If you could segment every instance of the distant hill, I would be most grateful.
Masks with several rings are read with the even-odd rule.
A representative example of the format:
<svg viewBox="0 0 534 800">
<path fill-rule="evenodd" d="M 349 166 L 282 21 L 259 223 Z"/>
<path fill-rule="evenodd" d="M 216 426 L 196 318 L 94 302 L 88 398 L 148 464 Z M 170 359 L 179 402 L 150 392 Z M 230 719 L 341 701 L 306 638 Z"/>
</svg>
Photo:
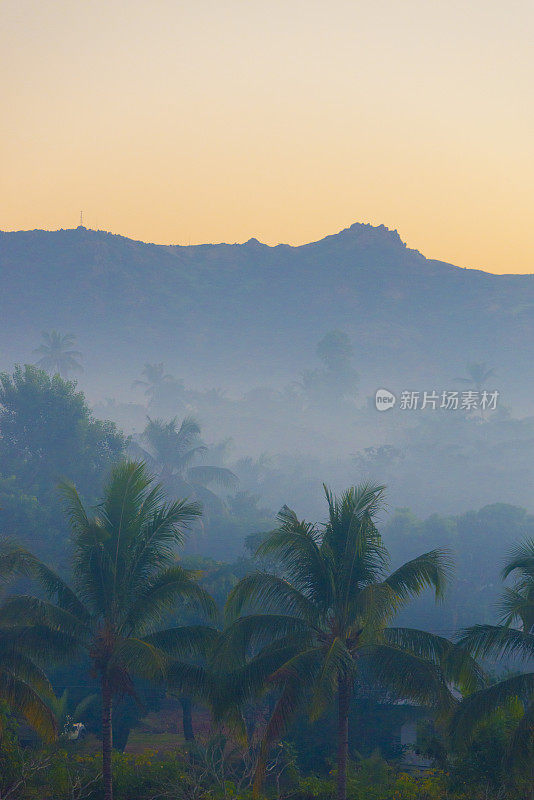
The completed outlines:
<svg viewBox="0 0 534 800">
<path fill-rule="evenodd" d="M 344 231 L 307 245 L 269 247 L 253 239 L 245 243 L 190 246 L 159 246 L 87 229 L 0 233 L 0 367 L 29 359 L 42 330 L 54 328 L 77 335 L 79 348 L 86 354 L 86 378 L 103 390 L 115 391 L 120 382 L 127 388 L 145 361 L 165 361 L 169 371 L 206 386 L 241 387 L 292 380 L 314 363 L 314 345 L 328 330 L 341 329 L 351 336 L 364 388 L 382 385 L 398 388 L 447 388 L 469 361 L 485 361 L 496 370 L 501 391 L 521 402 L 529 403 L 528 395 L 534 388 L 534 275 L 498 276 L 427 259 L 404 244 L 395 230 L 356 223 Z"/>
</svg>

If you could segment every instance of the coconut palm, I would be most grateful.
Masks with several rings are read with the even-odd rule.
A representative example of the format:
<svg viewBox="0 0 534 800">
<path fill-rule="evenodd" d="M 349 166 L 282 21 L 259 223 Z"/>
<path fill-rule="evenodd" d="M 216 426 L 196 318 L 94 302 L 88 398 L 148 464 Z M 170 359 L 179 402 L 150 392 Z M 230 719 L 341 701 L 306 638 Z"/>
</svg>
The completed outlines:
<svg viewBox="0 0 534 800">
<path fill-rule="evenodd" d="M 139 454 L 150 464 L 169 491 L 182 496 L 194 496 L 209 504 L 220 506 L 220 500 L 210 487 L 232 488 L 237 482 L 237 476 L 227 468 L 200 463 L 208 450 L 200 438 L 200 426 L 195 419 L 188 417 L 183 420 L 179 427 L 176 417 L 167 422 L 160 419 L 148 419 L 148 423 L 141 438 L 147 449 L 137 446 Z"/>
<path fill-rule="evenodd" d="M 191 649 L 208 634 L 203 626 L 184 626 L 161 630 L 164 615 L 180 601 L 211 616 L 216 615 L 214 601 L 197 583 L 195 574 L 176 563 L 175 547 L 183 541 L 185 526 L 200 515 L 198 507 L 185 501 L 165 502 L 161 486 L 153 481 L 142 462 L 124 461 L 114 468 L 104 494 L 104 499 L 91 516 L 84 507 L 74 485 L 64 484 L 62 489 L 73 534 L 72 587 L 53 571 L 34 559 L 33 572 L 47 594 L 46 600 L 30 596 L 13 596 L 7 599 L 3 611 L 4 619 L 24 621 L 26 625 L 37 624 L 67 638 L 66 647 L 72 654 L 83 652 L 90 658 L 93 675 L 99 679 L 102 706 L 102 743 L 104 790 L 105 800 L 112 800 L 112 707 L 115 696 L 126 693 L 136 697 L 134 677 L 163 680 L 170 657 Z"/>
<path fill-rule="evenodd" d="M 511 553 L 502 573 L 503 580 L 512 575 L 516 579 L 513 586 L 505 590 L 500 605 L 501 616 L 498 625 L 479 624 L 467 629 L 461 638 L 461 645 L 469 650 L 475 657 L 516 658 L 531 664 L 534 658 L 534 538 L 516 547 Z M 452 727 L 454 737 L 457 742 L 468 740 L 479 723 L 499 709 L 505 709 L 512 703 L 521 708 L 520 719 L 510 738 L 508 758 L 511 766 L 529 764 L 531 771 L 534 758 L 534 671 L 526 671 L 505 678 L 476 692 L 464 699 L 454 715 Z"/>
<path fill-rule="evenodd" d="M 133 382 L 132 387 L 140 386 L 145 388 L 145 394 L 152 402 L 161 393 L 162 389 L 169 385 L 173 380 L 172 376 L 165 372 L 165 368 L 163 362 L 159 363 L 146 363 L 141 373 L 142 378 Z"/>
<path fill-rule="evenodd" d="M 307 703 L 314 718 L 337 701 L 337 797 L 346 800 L 349 708 L 355 677 L 364 666 L 371 669 L 375 679 L 402 696 L 450 710 L 455 702 L 446 681 L 463 682 L 469 686 L 478 685 L 478 672 L 472 661 L 445 639 L 419 630 L 387 627 L 396 612 L 427 587 L 433 588 L 438 599 L 443 593 L 449 568 L 448 556 L 438 549 L 421 555 L 387 575 L 388 555 L 375 524 L 384 487 L 365 485 L 349 489 L 338 498 L 325 488 L 329 519 L 323 527 L 299 520 L 293 511 L 285 506 L 279 515 L 280 526 L 259 546 L 258 555 L 278 558 L 284 575 L 257 572 L 242 579 L 230 593 L 225 611 L 229 620 L 227 653 L 258 651 L 241 677 L 253 692 L 266 683 L 277 691 L 277 700 L 265 732 L 255 785 L 258 791 L 270 743 L 282 735 L 296 709 Z"/>
<path fill-rule="evenodd" d="M 473 386 L 478 393 L 481 393 L 485 385 L 487 380 L 495 375 L 495 369 L 487 367 L 486 363 L 475 363 L 467 364 L 467 376 L 455 378 L 456 380 L 469 386 Z"/>
<path fill-rule="evenodd" d="M 82 367 L 78 360 L 82 355 L 80 351 L 73 349 L 76 342 L 76 337 L 72 334 L 61 335 L 56 329 L 51 331 L 41 333 L 44 341 L 33 353 L 42 357 L 36 363 L 37 366 L 53 375 L 58 374 L 64 378 L 68 377 L 71 373 L 83 371 Z"/>
<path fill-rule="evenodd" d="M 0 700 L 5 703 L 11 712 L 22 715 L 31 727 L 47 740 L 55 739 L 57 730 L 53 709 L 53 690 L 43 670 L 43 658 L 50 657 L 56 658 L 62 654 L 62 640 L 55 636 L 49 637 L 47 630 L 42 627 L 24 625 L 19 619 L 6 624 L 0 621 Z M 5 539 L 0 544 L 0 575 L 3 584 L 14 575 L 25 572 L 25 552 Z M 0 607 L 0 618 L 2 613 L 3 603 Z"/>
</svg>

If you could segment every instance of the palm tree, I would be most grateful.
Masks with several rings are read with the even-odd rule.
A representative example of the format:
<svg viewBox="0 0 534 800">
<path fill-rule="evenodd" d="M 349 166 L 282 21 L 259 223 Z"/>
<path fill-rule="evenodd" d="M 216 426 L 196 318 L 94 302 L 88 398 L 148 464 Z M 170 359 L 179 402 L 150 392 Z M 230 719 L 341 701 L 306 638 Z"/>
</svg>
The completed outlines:
<svg viewBox="0 0 534 800">
<path fill-rule="evenodd" d="M 43 670 L 43 657 L 60 657 L 62 641 L 54 636 L 48 637 L 48 631 L 41 627 L 24 625 L 20 619 L 7 623 L 0 621 L 0 700 L 5 703 L 11 712 L 22 715 L 30 726 L 45 739 L 49 741 L 55 739 L 57 731 L 56 722 L 52 708 L 54 698 L 52 688 Z M 12 576 L 25 572 L 25 552 L 5 539 L 0 545 L 0 575 L 3 584 Z M 3 603 L 0 607 L 0 620 L 3 608 Z"/>
<path fill-rule="evenodd" d="M 456 380 L 467 385 L 474 387 L 479 394 L 481 393 L 487 380 L 495 375 L 495 369 L 487 367 L 486 363 L 482 362 L 480 363 L 471 363 L 467 365 L 467 376 L 456 378 Z"/>
<path fill-rule="evenodd" d="M 160 394 L 162 389 L 172 382 L 173 379 L 171 375 L 165 372 L 165 368 L 163 362 L 159 363 L 146 363 L 141 373 L 142 378 L 133 382 L 132 387 L 141 386 L 145 388 L 145 394 L 152 402 Z"/>
<path fill-rule="evenodd" d="M 503 580 L 512 575 L 516 578 L 515 585 L 505 590 L 500 604 L 501 616 L 499 625 L 478 624 L 464 631 L 460 643 L 476 657 L 517 658 L 531 664 L 534 657 L 534 538 L 514 548 L 510 555 L 502 573 Z M 512 675 L 482 689 L 464 699 L 455 713 L 452 724 L 453 738 L 458 742 L 469 740 L 478 723 L 500 709 L 506 709 L 510 703 L 518 704 L 522 710 L 521 717 L 510 738 L 508 758 L 511 767 L 527 764 L 532 769 L 534 754 L 534 671 Z M 532 795 L 534 798 L 534 781 L 532 781 Z"/>
<path fill-rule="evenodd" d="M 437 598 L 443 595 L 449 566 L 447 555 L 437 549 L 421 555 L 387 576 L 388 555 L 375 524 L 384 488 L 368 484 L 346 490 L 339 499 L 324 487 L 329 510 L 327 523 L 321 527 L 299 520 L 293 511 L 285 506 L 279 514 L 280 527 L 259 546 L 258 555 L 278 558 L 284 572 L 283 576 L 259 572 L 243 578 L 230 593 L 225 611 L 230 622 L 227 653 L 242 653 L 256 647 L 260 649 L 245 671 L 251 692 L 259 688 L 265 680 L 279 695 L 267 726 L 257 772 L 256 790 L 259 790 L 269 745 L 283 733 L 296 709 L 306 702 L 315 718 L 337 700 L 337 798 L 346 800 L 349 707 L 356 674 L 365 666 L 371 668 L 376 679 L 404 697 L 449 709 L 455 704 L 446 680 L 478 685 L 476 665 L 447 640 L 422 631 L 387 626 L 396 612 L 428 586 L 434 588 Z"/>
<path fill-rule="evenodd" d="M 43 332 L 42 335 L 44 342 L 33 352 L 41 357 L 36 363 L 37 366 L 53 375 L 58 374 L 64 378 L 73 372 L 84 371 L 78 360 L 82 355 L 80 351 L 72 349 L 76 342 L 76 337 L 72 334 L 61 335 L 58 331 L 53 330 L 50 332 Z"/>
<path fill-rule="evenodd" d="M 193 495 L 209 504 L 220 506 L 220 500 L 209 487 L 216 486 L 228 489 L 234 487 L 237 481 L 236 475 L 227 468 L 196 463 L 201 460 L 208 449 L 203 443 L 200 437 L 200 427 L 197 421 L 190 417 L 183 420 L 179 428 L 176 417 L 167 422 L 160 419 L 149 419 L 142 438 L 147 447 L 139 449 L 139 453 L 152 467 L 168 490 L 182 496 Z"/>
<path fill-rule="evenodd" d="M 86 652 L 92 664 L 92 672 L 99 680 L 102 705 L 102 744 L 104 791 L 105 800 L 112 800 L 112 709 L 114 696 L 127 693 L 135 697 L 134 676 L 163 680 L 170 657 L 187 651 L 208 635 L 202 626 L 182 626 L 164 630 L 160 628 L 166 614 L 179 600 L 211 617 L 216 614 L 215 602 L 196 582 L 196 573 L 186 570 L 175 562 L 175 548 L 184 538 L 184 526 L 199 515 L 198 506 L 181 501 L 165 503 L 161 486 L 153 481 L 142 462 L 124 461 L 114 468 L 102 502 L 90 517 L 73 485 L 64 483 L 62 489 L 73 534 L 73 587 L 35 558 L 32 571 L 46 591 L 47 601 L 31 596 L 12 596 L 4 605 L 4 617 L 42 626 L 65 637 L 65 648 L 72 653 Z"/>
</svg>

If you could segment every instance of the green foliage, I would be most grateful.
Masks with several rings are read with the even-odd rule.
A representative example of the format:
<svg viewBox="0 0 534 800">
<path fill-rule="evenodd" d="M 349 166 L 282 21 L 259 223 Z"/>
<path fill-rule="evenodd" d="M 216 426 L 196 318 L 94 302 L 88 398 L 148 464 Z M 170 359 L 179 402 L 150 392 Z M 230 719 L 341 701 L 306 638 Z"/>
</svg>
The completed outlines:
<svg viewBox="0 0 534 800">
<path fill-rule="evenodd" d="M 66 477 L 76 482 L 81 493 L 91 501 L 96 501 L 104 476 L 123 453 L 126 441 L 113 423 L 94 419 L 81 392 L 76 391 L 75 383 L 65 381 L 57 374 L 52 377 L 34 366 L 16 367 L 12 375 L 0 373 L 0 531 L 33 546 L 41 555 L 64 560 L 67 535 L 56 490 L 58 481 Z"/>
<path fill-rule="evenodd" d="M 197 746 L 193 750 L 181 750 L 174 753 L 165 753 L 148 750 L 141 754 L 113 754 L 114 800 L 245 800 L 251 800 L 251 790 L 241 784 L 241 776 L 245 771 L 239 756 L 231 760 L 232 747 L 227 750 L 228 759 L 213 756 L 214 741 L 208 741 L 205 746 Z M 9 800 L 100 800 L 102 795 L 99 785 L 102 769 L 101 757 L 94 755 L 81 755 L 67 747 L 46 752 L 22 751 L 14 741 L 9 752 L 7 746 L 0 747 L 0 759 L 3 770 L 0 774 L 0 789 Z M 423 774 L 414 774 L 390 768 L 376 752 L 369 757 L 352 762 L 348 772 L 348 796 L 353 800 L 490 800 L 524 800 L 528 795 L 528 787 L 519 785 L 508 790 L 494 789 L 476 780 L 472 783 L 438 770 L 428 770 Z M 288 778 L 286 772 L 281 772 L 278 786 L 275 775 L 265 796 L 270 798 L 279 796 L 293 800 L 332 800 L 335 796 L 335 770 L 324 777 L 313 775 L 301 777 L 292 771 Z"/>
<path fill-rule="evenodd" d="M 168 503 L 141 464 L 119 463 L 126 441 L 113 424 L 95 420 L 76 385 L 32 367 L 17 367 L 12 375 L 0 374 L 0 527 L 33 540 L 57 563 L 64 557 L 68 526 L 74 542 L 71 581 L 27 554 L 8 569 L 39 580 L 41 595 L 10 597 L 0 610 L 0 697 L 6 702 L 0 745 L 0 798 L 15 788 L 20 798 L 99 800 L 102 759 L 76 748 L 64 738 L 54 748 L 22 748 L 11 710 L 51 738 L 57 723 L 63 731 L 72 717 L 87 713 L 92 731 L 103 733 L 99 703 L 84 709 L 65 692 L 55 701 L 44 670 L 46 663 L 82 657 L 115 702 L 115 745 L 124 748 L 131 727 L 139 718 L 145 680 L 163 686 L 207 703 L 231 730 L 249 734 L 249 747 L 241 750 L 221 736 L 176 753 L 113 754 L 116 799 L 129 800 L 248 797 L 260 741 L 260 770 L 266 771 L 266 792 L 291 797 L 330 797 L 336 792 L 337 771 L 328 774 L 337 724 L 332 712 L 343 684 L 352 699 L 347 716 L 351 724 L 347 789 L 350 800 L 470 800 L 481 797 L 525 799 L 531 763 L 534 678 L 523 669 L 482 688 L 483 676 L 473 658 L 530 659 L 534 653 L 534 518 L 516 507 L 498 504 L 454 517 L 432 516 L 422 522 L 405 509 L 395 513 L 385 527 L 390 554 L 375 526 L 382 488 L 364 485 L 337 497 L 327 491 L 328 517 L 324 525 L 309 524 L 284 507 L 276 530 L 258 495 L 245 491 L 219 499 L 213 488 L 232 489 L 235 478 L 216 449 L 206 452 L 197 422 L 149 420 L 144 440 L 159 475 L 174 494 L 193 494 L 211 507 L 208 544 L 224 552 L 231 537 L 257 552 L 255 573 L 251 557 L 228 564 L 195 555 L 178 564 L 175 547 L 183 542 L 184 527 L 198 519 L 198 508 L 182 501 Z M 407 706 L 394 703 L 399 696 L 446 713 L 456 707 L 451 684 L 468 695 L 456 713 L 457 736 L 453 750 L 444 736 L 425 744 L 441 769 L 413 775 L 397 771 L 394 735 Z M 323 400 L 333 374 L 353 359 L 349 342 L 326 336 L 320 347 Z M 487 624 L 499 554 L 516 538 L 526 540 L 511 553 L 503 577 L 513 580 L 505 591 L 498 625 Z M 427 601 L 429 591 L 442 601 L 449 576 L 449 557 L 442 548 L 457 553 L 460 566 L 453 598 L 438 609 Z M 178 388 L 161 369 L 145 376 L 152 406 L 158 393 Z M 209 592 L 220 607 L 229 593 L 226 634 L 201 623 L 217 613 Z M 458 621 L 481 616 L 457 648 L 447 637 Z M 57 479 L 66 476 L 78 484 L 62 483 L 70 525 L 60 523 Z M 385 448 L 367 453 L 378 465 L 403 455 Z M 99 496 L 103 474 L 116 464 L 101 503 L 94 511 L 87 506 Z M 409 628 L 409 613 L 445 635 Z M 390 760 L 389 766 L 373 749 L 377 746 Z M 409 560 L 391 572 L 389 555 L 394 563 Z M 308 707 L 311 720 L 296 712 Z M 283 746 L 268 749 L 286 735 Z M 468 749 L 457 743 L 468 735 Z"/>
<path fill-rule="evenodd" d="M 474 800 L 467 795 L 449 794 L 447 776 L 441 772 L 433 770 L 423 775 L 414 775 L 391 768 L 376 751 L 367 758 L 361 758 L 350 764 L 347 782 L 347 795 L 353 800 L 454 800 Z M 297 790 L 291 795 L 297 800 L 308 798 L 317 798 L 317 800 L 332 800 L 335 796 L 335 770 L 329 778 L 309 776 L 302 779 Z"/>
<path fill-rule="evenodd" d="M 511 707 L 505 712 L 495 714 L 477 726 L 477 730 L 466 745 L 460 748 L 452 759 L 451 778 L 451 784 L 453 788 L 464 789 L 471 787 L 495 793 L 504 785 L 510 782 L 510 776 L 506 764 L 506 757 L 511 727 L 518 722 L 518 708 L 514 711 Z"/>
<path fill-rule="evenodd" d="M 111 799 L 111 775 L 110 771 L 112 702 L 114 697 L 124 695 L 136 696 L 133 676 L 162 682 L 171 657 L 201 650 L 210 631 L 199 626 L 160 629 L 165 615 L 177 602 L 187 603 L 208 615 L 216 616 L 215 602 L 197 583 L 194 575 L 176 563 L 176 546 L 183 542 L 185 526 L 200 514 L 197 506 L 180 501 L 166 504 L 161 486 L 154 482 L 143 463 L 124 461 L 116 466 L 106 487 L 103 501 L 92 516 L 85 508 L 74 486 L 64 483 L 62 491 L 73 536 L 73 586 L 68 585 L 57 573 L 29 554 L 23 554 L 23 564 L 42 586 L 47 598 L 13 595 L 6 600 L 0 613 L 0 623 L 9 630 L 22 624 L 44 630 L 51 640 L 61 639 L 63 657 L 83 653 L 90 658 L 93 673 L 99 680 L 103 707 L 102 726 L 105 797 Z"/>
<path fill-rule="evenodd" d="M 504 577 L 514 576 L 515 584 L 505 592 L 501 606 L 502 625 L 475 625 L 463 632 L 461 643 L 477 657 L 515 658 L 530 666 L 534 657 L 534 540 L 528 540 L 512 550 L 503 572 Z M 452 721 L 453 740 L 457 743 L 465 739 L 469 740 L 495 712 L 507 712 L 509 718 L 512 709 L 516 709 L 517 717 L 509 736 L 504 762 L 511 768 L 532 777 L 532 765 L 534 761 L 534 671 L 526 671 L 508 676 L 468 696 L 459 707 Z"/>
<path fill-rule="evenodd" d="M 66 477 L 79 483 L 84 494 L 91 494 L 97 486 L 102 475 L 123 451 L 125 441 L 113 423 L 103 422 L 93 419 L 82 393 L 77 391 L 74 383 L 65 381 L 57 375 L 51 377 L 37 368 L 27 365 L 16 367 L 12 376 L 6 373 L 0 373 L 0 455 L 3 475 L 16 475 L 21 486 L 44 492 L 52 490 L 60 478 Z"/>
<path fill-rule="evenodd" d="M 9 712 L 16 714 L 47 740 L 55 739 L 57 728 L 56 721 L 51 708 L 53 697 L 52 687 L 43 669 L 45 660 L 53 654 L 57 656 L 62 644 L 43 626 L 28 625 L 20 618 L 3 625 L 2 617 L 5 606 L 5 600 L 0 605 L 0 704 L 0 740 L 4 732 L 9 738 L 10 730 L 6 716 Z M 16 574 L 25 572 L 26 554 L 10 542 L 0 541 L 0 581 L 3 585 Z"/>
<path fill-rule="evenodd" d="M 258 555 L 278 559 L 284 576 L 260 572 L 244 577 L 229 595 L 225 612 L 230 623 L 227 652 L 249 650 L 259 653 L 247 668 L 248 690 L 254 694 L 266 679 L 277 691 L 277 699 L 265 731 L 258 771 L 259 779 L 270 744 L 284 734 L 297 709 L 308 703 L 313 718 L 319 717 L 337 696 L 340 718 L 346 726 L 353 681 L 365 663 L 377 681 L 399 696 L 448 710 L 455 704 L 447 682 L 465 682 L 478 687 L 479 679 L 473 660 L 445 639 L 420 631 L 387 627 L 397 612 L 426 588 L 432 587 L 439 598 L 443 593 L 449 569 L 447 555 L 437 549 L 416 557 L 388 575 L 388 554 L 375 524 L 384 487 L 364 485 L 347 490 L 339 499 L 325 488 L 329 517 L 322 528 L 300 520 L 287 506 L 279 513 L 280 526 L 259 546 Z M 342 769 L 342 757 L 338 755 L 338 769 Z"/>
</svg>

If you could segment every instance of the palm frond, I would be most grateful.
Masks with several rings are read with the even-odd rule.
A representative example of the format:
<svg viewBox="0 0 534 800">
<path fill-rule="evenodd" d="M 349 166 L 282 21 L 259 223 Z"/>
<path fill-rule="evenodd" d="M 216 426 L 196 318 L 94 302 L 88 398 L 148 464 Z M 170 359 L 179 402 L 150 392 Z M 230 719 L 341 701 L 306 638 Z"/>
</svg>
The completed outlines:
<svg viewBox="0 0 534 800">
<path fill-rule="evenodd" d="M 83 623 L 87 624 L 90 618 L 90 614 L 71 587 L 55 572 L 46 565 L 36 559 L 33 568 L 33 573 L 35 577 L 44 589 L 49 598 L 55 598 L 57 605 L 61 608 L 71 613 Z"/>
<path fill-rule="evenodd" d="M 58 486 L 58 492 L 64 503 L 64 508 L 72 530 L 77 533 L 85 531 L 89 525 L 89 519 L 82 501 L 74 484 L 69 481 L 61 481 Z"/>
<path fill-rule="evenodd" d="M 89 627 L 83 623 L 71 612 L 45 600 L 27 595 L 13 595 L 6 598 L 0 608 L 0 626 L 41 626 L 45 629 L 62 633 L 72 638 L 73 642 L 83 643 L 88 641 L 91 632 Z"/>
<path fill-rule="evenodd" d="M 451 722 L 451 730 L 453 742 L 457 745 L 469 740 L 478 724 L 492 714 L 499 708 L 505 708 L 509 703 L 517 698 L 528 703 L 534 695 L 534 672 L 510 677 L 472 694 L 465 698 L 457 708 Z"/>
<path fill-rule="evenodd" d="M 216 619 L 218 615 L 218 610 L 215 602 L 211 596 L 196 580 L 197 574 L 189 571 L 178 565 L 174 565 L 158 572 L 155 577 L 146 580 L 143 591 L 138 590 L 131 603 L 127 603 L 127 613 L 123 625 L 125 630 L 136 631 L 142 631 L 162 621 L 167 613 L 179 600 L 190 608 L 199 611 L 209 619 Z"/>
<path fill-rule="evenodd" d="M 447 551 L 436 549 L 419 556 L 405 563 L 385 579 L 385 583 L 391 587 L 402 603 L 418 595 L 427 588 L 433 588 L 437 599 L 442 598 L 452 570 L 452 562 Z"/>
<path fill-rule="evenodd" d="M 444 637 L 421 630 L 406 628 L 387 628 L 384 632 L 384 638 L 387 643 L 411 653 L 435 665 L 441 669 L 446 680 L 461 688 L 464 692 L 471 693 L 483 687 L 486 680 L 483 670 L 467 650 Z"/>
<path fill-rule="evenodd" d="M 125 579 L 134 590 L 143 585 L 154 569 L 160 570 L 171 564 L 175 558 L 176 546 L 183 543 L 187 526 L 202 514 L 198 504 L 180 500 L 167 504 L 161 502 L 160 491 L 161 486 L 157 485 L 144 500 L 139 513 L 141 523 L 134 541 L 131 545 L 125 565 Z"/>
<path fill-rule="evenodd" d="M 46 740 L 51 741 L 56 738 L 57 733 L 54 715 L 49 707 L 39 694 L 27 683 L 6 671 L 0 671 L 0 699 L 7 703 L 9 707 L 24 717 L 30 726 Z"/>
<path fill-rule="evenodd" d="M 246 609 L 252 609 L 261 608 L 262 612 L 275 612 L 295 615 L 312 623 L 317 622 L 318 612 L 311 600 L 284 578 L 272 574 L 258 572 L 246 576 L 233 587 L 229 594 L 225 607 L 225 616 L 228 622 L 233 620 Z"/>
<path fill-rule="evenodd" d="M 317 720 L 328 707 L 333 704 L 338 687 L 338 680 L 341 675 L 352 677 L 355 672 L 355 663 L 345 644 L 339 637 L 335 637 L 323 658 L 321 668 L 314 685 L 314 689 L 310 707 L 310 715 L 312 720 Z"/>
<path fill-rule="evenodd" d="M 4 582 L 9 580 L 16 576 L 31 576 L 35 560 L 34 556 L 25 549 L 9 538 L 5 537 L 0 540 L 0 581 Z"/>
<path fill-rule="evenodd" d="M 353 591 L 347 600 L 346 605 L 349 617 L 355 627 L 361 630 L 360 634 L 364 640 L 374 639 L 394 616 L 399 608 L 399 597 L 387 583 L 372 583 L 362 588 L 358 591 Z"/>
<path fill-rule="evenodd" d="M 129 671 L 150 681 L 161 681 L 165 676 L 169 661 L 163 651 L 147 641 L 131 637 L 118 641 L 108 665 L 108 670 L 112 673 L 114 669 Z"/>
<path fill-rule="evenodd" d="M 6 673 L 10 674 L 30 686 L 41 695 L 52 696 L 53 692 L 51 685 L 44 671 L 25 653 L 18 649 L 11 648 L 3 651 L 0 656 L 0 672 Z"/>
<path fill-rule="evenodd" d="M 302 619 L 289 615 L 268 613 L 266 614 L 250 614 L 237 619 L 225 630 L 217 648 L 217 657 L 221 664 L 230 670 L 236 662 L 244 660 L 247 654 L 256 652 L 271 644 L 276 648 L 277 642 L 291 636 L 296 641 L 304 640 L 309 642 L 313 636 L 308 625 Z"/>
<path fill-rule="evenodd" d="M 308 638 L 293 635 L 289 635 L 275 640 L 263 648 L 250 659 L 237 659 L 233 662 L 227 662 L 219 657 L 220 650 L 216 649 L 212 660 L 211 669 L 215 677 L 215 681 L 221 690 L 216 692 L 212 703 L 215 710 L 221 715 L 232 704 L 239 707 L 245 702 L 253 700 L 268 690 L 270 680 L 280 667 L 311 646 Z"/>
<path fill-rule="evenodd" d="M 216 466 L 206 466 L 201 465 L 190 467 L 188 471 L 188 479 L 193 483 L 197 483 L 201 485 L 207 485 L 214 484 L 225 489 L 231 489 L 235 487 L 238 481 L 237 476 L 230 469 Z"/>
<path fill-rule="evenodd" d="M 81 721 L 81 719 L 84 715 L 88 708 L 90 708 L 98 699 L 98 695 L 94 693 L 87 696 L 80 701 L 74 708 L 72 712 L 72 717 L 74 721 Z"/>
<path fill-rule="evenodd" d="M 530 627 L 529 623 L 531 619 L 534 620 L 534 591 L 531 597 L 515 589 L 507 587 L 504 590 L 499 603 L 500 617 L 501 624 L 505 626 L 511 626 L 518 623 L 523 627 L 524 632 L 529 632 Z"/>
<path fill-rule="evenodd" d="M 505 566 L 502 571 L 502 577 L 505 579 L 515 572 L 519 572 L 524 577 L 534 582 L 534 539 L 531 538 L 516 546 L 511 552 Z"/>
<path fill-rule="evenodd" d="M 372 674 L 381 686 L 400 699 L 409 700 L 417 704 L 436 708 L 443 713 L 450 711 L 455 706 L 455 700 L 448 687 L 442 671 L 439 667 L 431 661 L 397 646 L 386 644 L 376 644 L 368 647 L 365 654 L 369 657 L 369 663 Z"/>
<path fill-rule="evenodd" d="M 147 643 L 154 646 L 163 652 L 169 657 L 200 657 L 207 658 L 221 635 L 219 630 L 208 626 L 197 625 L 195 626 L 181 626 L 158 631 L 143 637 Z"/>
<path fill-rule="evenodd" d="M 206 702 L 210 705 L 215 687 L 213 677 L 208 671 L 205 666 L 177 660 L 173 660 L 168 667 L 166 675 L 166 684 L 170 693 L 176 695 L 186 694 L 191 696 L 200 702 Z"/>
<path fill-rule="evenodd" d="M 476 657 L 484 657 L 492 654 L 500 659 L 512 656 L 528 660 L 534 658 L 534 635 L 512 628 L 501 626 L 485 625 L 481 624 L 470 627 L 464 631 L 459 641 L 460 645 L 468 650 Z"/>
<path fill-rule="evenodd" d="M 274 556 L 280 560 L 291 583 L 308 597 L 313 596 L 315 602 L 326 608 L 330 605 L 334 592 L 333 576 L 321 554 L 319 534 L 313 525 L 304 521 L 299 521 L 294 512 L 285 505 L 278 515 L 280 527 L 270 534 L 259 547 L 256 553 L 258 557 Z"/>
<path fill-rule="evenodd" d="M 4 623 L 0 628 L 0 652 L 8 652 L 10 648 L 22 651 L 38 664 L 49 663 L 68 662 L 79 653 L 80 642 L 77 636 L 62 630 L 43 624 L 30 623 L 26 625 L 16 623 Z"/>
<path fill-rule="evenodd" d="M 338 564 L 343 565 L 344 585 L 353 583 L 352 574 L 357 564 L 362 567 L 365 560 L 369 559 L 369 568 L 373 569 L 373 577 L 377 577 L 374 569 L 380 569 L 385 563 L 386 555 L 380 536 L 373 523 L 374 518 L 382 506 L 382 500 L 385 487 L 370 483 L 366 483 L 351 487 L 337 497 L 324 485 L 324 490 L 328 505 L 329 519 L 326 527 L 324 539 L 334 554 Z"/>
</svg>

